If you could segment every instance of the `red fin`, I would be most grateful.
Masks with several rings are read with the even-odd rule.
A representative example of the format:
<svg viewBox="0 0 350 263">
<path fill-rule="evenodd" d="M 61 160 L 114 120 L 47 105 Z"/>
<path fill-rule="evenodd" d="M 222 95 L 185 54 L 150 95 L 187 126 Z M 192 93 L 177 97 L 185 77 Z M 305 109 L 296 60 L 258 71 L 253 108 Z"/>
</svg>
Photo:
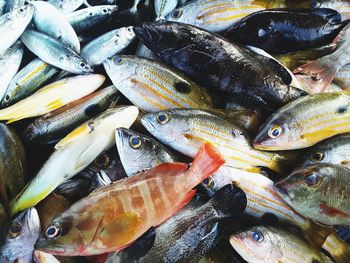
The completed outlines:
<svg viewBox="0 0 350 263">
<path fill-rule="evenodd" d="M 336 208 L 328 206 L 325 202 L 321 202 L 320 207 L 320 212 L 327 215 L 334 217 L 348 217 L 350 216 L 346 213 Z"/>
<path fill-rule="evenodd" d="M 105 254 L 92 256 L 87 257 L 88 261 L 91 263 L 104 263 L 106 261 L 108 254 L 109 253 Z"/>
</svg>

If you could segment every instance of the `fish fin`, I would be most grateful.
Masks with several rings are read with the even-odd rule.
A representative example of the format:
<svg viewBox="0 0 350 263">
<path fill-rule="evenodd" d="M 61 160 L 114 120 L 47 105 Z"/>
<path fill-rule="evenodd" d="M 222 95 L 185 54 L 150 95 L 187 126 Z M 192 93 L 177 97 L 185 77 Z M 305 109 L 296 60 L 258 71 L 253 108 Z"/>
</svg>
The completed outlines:
<svg viewBox="0 0 350 263">
<path fill-rule="evenodd" d="M 75 171 L 79 172 L 80 171 L 86 167 L 89 163 L 93 161 L 93 160 L 96 156 L 96 152 L 97 152 L 96 148 L 100 148 L 100 146 L 98 142 L 97 142 L 89 145 L 89 146 L 80 156 L 76 163 L 75 167 Z M 86 161 L 87 159 L 88 161 L 88 162 Z"/>
<path fill-rule="evenodd" d="M 54 148 L 57 150 L 58 149 L 62 148 L 68 144 L 75 141 L 81 137 L 83 135 L 90 133 L 94 130 L 93 125 L 92 123 L 86 123 L 78 127 L 71 132 L 65 137 L 56 144 Z"/>
<path fill-rule="evenodd" d="M 323 214 L 333 217 L 341 217 L 346 218 L 350 216 L 346 213 L 336 208 L 329 206 L 324 202 L 321 202 L 320 207 L 320 212 Z"/>
<path fill-rule="evenodd" d="M 24 118 L 26 117 L 23 116 L 19 116 L 15 118 L 13 118 L 11 119 L 6 122 L 6 124 L 10 124 L 23 119 Z"/>
<path fill-rule="evenodd" d="M 329 253 L 334 261 L 334 262 L 345 263 L 350 262 L 350 248 L 348 244 L 339 238 L 336 234 L 335 232 L 327 237 L 322 247 L 324 249 Z"/>
<path fill-rule="evenodd" d="M 257 167 L 252 167 L 244 169 L 245 170 L 252 173 L 260 173 L 261 172 L 261 168 Z"/>
<path fill-rule="evenodd" d="M 61 107 L 65 105 L 65 104 L 62 99 L 55 99 L 57 100 L 52 101 L 46 105 L 47 110 L 52 111 Z"/>
</svg>

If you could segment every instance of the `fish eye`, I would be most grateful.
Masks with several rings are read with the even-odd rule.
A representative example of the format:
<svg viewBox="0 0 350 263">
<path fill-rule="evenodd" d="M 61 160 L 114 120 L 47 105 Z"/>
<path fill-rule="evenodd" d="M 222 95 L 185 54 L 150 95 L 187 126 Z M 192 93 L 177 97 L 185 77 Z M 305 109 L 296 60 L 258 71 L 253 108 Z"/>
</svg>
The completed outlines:
<svg viewBox="0 0 350 263">
<path fill-rule="evenodd" d="M 84 62 L 80 62 L 79 65 L 79 67 L 84 68 L 88 65 Z"/>
<path fill-rule="evenodd" d="M 95 159 L 95 164 L 99 167 L 106 167 L 109 163 L 110 159 L 107 154 L 103 154 L 99 156 Z"/>
<path fill-rule="evenodd" d="M 14 238 L 18 237 L 21 233 L 22 232 L 22 228 L 20 224 L 16 222 L 12 223 L 8 230 L 8 235 L 10 238 Z"/>
<path fill-rule="evenodd" d="M 253 231 L 251 235 L 251 236 L 253 240 L 260 243 L 261 242 L 264 240 L 264 236 L 263 235 L 260 231 L 256 230 L 257 231 Z"/>
<path fill-rule="evenodd" d="M 274 139 L 275 138 L 279 137 L 282 133 L 282 128 L 279 126 L 275 126 L 271 127 L 268 131 L 268 135 L 269 137 Z"/>
<path fill-rule="evenodd" d="M 214 186 L 214 181 L 210 175 L 209 177 L 202 181 L 202 182 L 206 187 L 210 187 L 210 188 Z"/>
<path fill-rule="evenodd" d="M 314 161 L 322 161 L 324 158 L 324 154 L 321 152 L 317 152 L 315 153 L 311 156 L 311 160 Z"/>
<path fill-rule="evenodd" d="M 319 180 L 319 176 L 315 173 L 313 173 L 305 177 L 305 180 L 306 184 L 311 186 L 317 184 Z"/>
<path fill-rule="evenodd" d="M 105 7 L 102 11 L 104 12 L 102 13 L 108 13 L 108 11 Z"/>
<path fill-rule="evenodd" d="M 10 95 L 6 95 L 4 99 L 7 103 L 10 99 Z"/>
<path fill-rule="evenodd" d="M 131 148 L 136 149 L 140 147 L 142 143 L 142 142 L 139 136 L 131 136 L 129 140 L 129 144 Z"/>
<path fill-rule="evenodd" d="M 113 60 L 116 65 L 121 64 L 123 63 L 123 59 L 119 57 L 114 58 Z"/>
<path fill-rule="evenodd" d="M 169 118 L 167 114 L 163 113 L 159 113 L 157 117 L 157 120 L 159 124 L 166 124 L 169 120 Z"/>
<path fill-rule="evenodd" d="M 131 27 L 129 27 L 127 28 L 128 32 L 131 32 L 129 33 L 133 32 Z"/>
<path fill-rule="evenodd" d="M 56 225 L 52 225 L 47 228 L 45 233 L 47 237 L 51 239 L 54 238 L 58 237 L 60 235 L 61 231 L 60 227 Z"/>
<path fill-rule="evenodd" d="M 18 9 L 18 12 L 21 14 L 23 14 L 25 11 L 24 7 L 22 7 Z"/>
<path fill-rule="evenodd" d="M 182 15 L 183 11 L 181 9 L 177 9 L 173 11 L 172 16 L 172 17 L 177 18 L 178 18 Z"/>
</svg>

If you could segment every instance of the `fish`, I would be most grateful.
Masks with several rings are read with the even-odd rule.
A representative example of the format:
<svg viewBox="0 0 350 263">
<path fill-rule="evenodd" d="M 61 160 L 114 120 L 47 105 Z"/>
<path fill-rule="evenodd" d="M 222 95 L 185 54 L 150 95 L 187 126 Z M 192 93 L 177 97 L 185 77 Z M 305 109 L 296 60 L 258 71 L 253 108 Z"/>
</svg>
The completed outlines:
<svg viewBox="0 0 350 263">
<path fill-rule="evenodd" d="M 32 94 L 40 88 L 44 84 L 48 82 L 61 70 L 37 58 L 29 63 L 20 70 L 12 79 L 8 85 L 5 94 L 2 99 L 0 104 L 1 108 L 8 107 Z"/>
<path fill-rule="evenodd" d="M 45 144 L 50 144 L 55 143 L 61 139 L 76 127 L 90 119 L 100 114 L 111 106 L 115 105 L 119 98 L 118 90 L 113 85 L 108 87 L 104 88 L 55 110 L 50 112 L 45 115 L 38 118 L 31 122 L 24 131 L 22 137 L 26 143 L 36 144 L 34 143 Z"/>
<path fill-rule="evenodd" d="M 102 74 L 90 74 L 88 75 L 84 75 L 71 77 L 56 81 L 43 87 L 32 95 L 6 108 L 0 110 L 0 120 L 7 120 L 7 123 L 11 123 L 17 121 L 27 118 L 40 116 L 46 114 L 67 104 L 88 95 L 100 87 L 106 79 Z"/>
<path fill-rule="evenodd" d="M 20 41 L 18 41 L 9 48 L 4 53 L 0 55 L 0 65 L 2 68 L 2 70 L 0 74 L 0 101 L 2 100 L 6 93 L 7 88 L 11 80 L 16 74 L 20 66 L 22 60 L 24 49 L 23 51 L 23 46 Z"/>
<path fill-rule="evenodd" d="M 261 150 L 270 151 L 300 149 L 307 148 L 327 138 L 350 131 L 350 127 L 348 124 L 348 119 L 349 91 L 340 91 L 342 92 L 321 93 L 312 95 L 308 95 L 298 99 L 288 104 L 277 111 L 269 117 L 259 130 L 253 142 L 254 148 Z"/>
<path fill-rule="evenodd" d="M 6 210 L 8 210 L 10 200 L 16 196 L 20 192 L 24 186 L 26 182 L 27 169 L 27 160 L 24 147 L 20 139 L 14 130 L 6 125 L 0 122 L 0 168 L 1 172 L 0 179 L 0 201 Z"/>
<path fill-rule="evenodd" d="M 191 1 L 171 12 L 165 19 L 169 21 L 185 23 L 213 32 L 222 32 L 230 28 L 234 24 L 242 18 L 252 13 L 265 9 L 262 6 L 253 4 L 251 0 L 215 0 L 213 1 L 200 0 L 196 1 Z"/>
<path fill-rule="evenodd" d="M 255 0 L 251 2 L 253 4 L 261 6 L 267 9 L 286 8 L 310 8 L 315 7 L 316 9 L 316 6 L 313 6 L 313 2 L 315 1 L 305 0 Z"/>
<path fill-rule="evenodd" d="M 30 260 L 34 251 L 34 246 L 39 236 L 41 230 L 40 225 L 40 221 L 39 216 L 35 208 L 30 208 L 17 215 L 3 228 L 0 241 L 0 262 L 8 262 L 12 263 L 18 258 L 21 263 L 20 259 L 24 258 L 28 260 L 22 262 L 30 262 Z"/>
<path fill-rule="evenodd" d="M 76 33 L 66 17 L 55 7 L 49 3 L 44 1 L 37 1 L 33 2 L 34 7 L 33 23 L 38 30 L 39 31 L 59 40 L 61 42 L 79 54 L 80 50 L 80 45 L 78 37 Z"/>
<path fill-rule="evenodd" d="M 350 74 L 349 76 L 350 70 L 350 66 L 345 66 L 339 70 L 336 75 L 333 81 L 333 83 L 337 84 L 338 85 L 343 89 L 345 90 L 350 89 Z"/>
<path fill-rule="evenodd" d="M 104 67 L 109 77 L 122 94 L 135 105 L 146 112 L 156 112 L 160 110 L 179 108 L 199 108 L 208 109 L 212 108 L 213 103 L 211 98 L 204 88 L 199 86 L 182 74 L 159 62 L 145 58 L 141 58 L 136 56 L 119 55 L 104 61 Z"/>
<path fill-rule="evenodd" d="M 140 42 L 135 53 L 135 55 L 138 55 L 136 56 L 147 58 L 156 60 L 156 57 L 154 53 L 143 44 L 141 43 L 143 42 Z"/>
<path fill-rule="evenodd" d="M 71 13 L 66 15 L 67 19 L 77 34 L 80 34 L 87 31 L 92 29 L 96 26 L 104 23 L 111 19 L 113 13 L 115 13 L 119 8 L 115 5 L 102 5 L 100 6 L 96 6 L 84 8 Z"/>
<path fill-rule="evenodd" d="M 205 144 L 200 151 L 190 167 L 185 163 L 163 164 L 150 170 L 116 182 L 111 185 L 99 189 L 77 202 L 62 214 L 54 219 L 49 227 L 42 232 L 36 246 L 39 250 L 56 255 L 90 255 L 101 254 L 113 251 L 118 251 L 129 245 L 151 228 L 159 225 L 186 205 L 195 194 L 194 187 L 211 174 L 215 172 L 224 162 L 219 153 L 209 144 Z M 112 201 L 115 205 L 111 206 Z"/>
<path fill-rule="evenodd" d="M 345 134 L 343 135 L 338 135 L 322 141 L 310 148 L 309 147 L 301 159 L 303 159 L 302 164 L 304 166 L 312 164 L 325 163 L 329 163 L 337 165 L 341 165 L 350 169 L 350 158 L 349 154 L 350 140 L 350 134 Z"/>
<path fill-rule="evenodd" d="M 242 128 L 213 113 L 194 109 L 177 109 L 173 110 L 162 111 L 155 113 L 149 113 L 142 117 L 141 122 L 146 129 L 162 143 L 187 156 L 193 158 L 198 152 L 203 143 L 208 142 L 212 143 L 220 152 L 225 159 L 226 165 L 250 171 L 259 170 L 257 166 L 267 167 L 276 172 L 281 172 L 286 159 L 277 153 L 273 153 L 258 151 L 253 148 L 250 143 L 250 139 L 246 131 Z"/>
<path fill-rule="evenodd" d="M 80 54 L 88 63 L 94 66 L 102 64 L 104 60 L 109 58 L 124 51 L 131 43 L 135 39 L 135 35 L 131 27 L 123 27 L 118 29 L 110 31 L 104 34 L 93 40 L 86 45 L 85 45 Z"/>
<path fill-rule="evenodd" d="M 274 186 L 277 191 L 284 200 L 299 213 L 317 222 L 327 225 L 350 225 L 350 209 L 348 205 L 348 196 L 350 193 L 347 182 L 350 175 L 349 169 L 340 165 L 317 163 L 319 164 L 313 164 L 303 167 L 297 169 L 288 176 L 275 183 Z"/>
<path fill-rule="evenodd" d="M 339 70 L 350 63 L 350 62 L 344 54 L 346 54 L 349 52 L 350 36 L 350 25 L 346 25 L 343 29 L 337 36 L 335 40 L 332 41 L 337 44 L 336 50 L 329 54 L 307 63 L 298 67 L 293 71 L 296 75 L 301 77 L 306 83 L 314 93 L 318 93 L 326 91 L 330 84 L 333 80 Z"/>
<path fill-rule="evenodd" d="M 251 263 L 288 262 L 303 262 L 308 263 L 321 262 L 319 263 L 333 262 L 332 260 L 309 244 L 296 233 L 284 229 L 267 226 L 257 226 L 250 228 L 231 235 L 230 242 L 233 247 L 246 261 Z"/>
<path fill-rule="evenodd" d="M 163 19 L 169 14 L 176 8 L 178 4 L 178 0 L 155 0 L 154 3 L 155 12 L 156 16 L 156 19 Z"/>
<path fill-rule="evenodd" d="M 10 211 L 12 215 L 27 208 L 35 205 L 48 195 L 60 184 L 74 176 L 88 166 L 101 152 L 109 149 L 114 143 L 114 130 L 119 127 L 130 127 L 135 120 L 138 114 L 138 109 L 134 106 L 121 106 L 117 108 L 109 109 L 95 118 L 88 121 L 78 127 L 61 140 L 55 146 L 55 150 L 36 175 L 32 181 L 28 183 L 21 193 L 13 200 Z"/>
<path fill-rule="evenodd" d="M 93 68 L 73 50 L 63 44 L 58 40 L 42 33 L 29 29 L 27 29 L 21 36 L 22 41 L 28 49 L 36 55 L 42 60 L 54 66 L 66 71 L 76 74 L 85 74 L 93 72 Z"/>
<path fill-rule="evenodd" d="M 264 10 L 253 13 L 245 17 L 235 24 L 225 32 L 224 36 L 233 41 L 252 46 L 258 47 L 270 53 L 284 53 L 311 48 L 318 47 L 330 43 L 344 27 L 347 23 L 341 23 L 341 16 L 336 10 L 323 8 L 318 8 L 314 9 L 280 9 Z"/>
<path fill-rule="evenodd" d="M 63 13 L 66 14 L 72 13 L 74 11 L 84 4 L 84 0 L 47 0 L 47 2 L 54 6 Z"/>
<path fill-rule="evenodd" d="M 8 13 L 17 8 L 21 6 L 25 5 L 26 1 L 24 0 L 6 0 L 1 2 L 6 2 L 4 3 L 3 4 L 3 14 L 4 14 Z"/>
<path fill-rule="evenodd" d="M 294 85 L 292 76 L 285 67 L 262 51 L 255 48 L 248 48 L 231 43 L 219 36 L 189 25 L 179 23 L 164 21 L 157 22 L 145 23 L 141 26 L 135 26 L 134 31 L 137 37 L 162 60 L 170 66 L 178 69 L 197 83 L 207 88 L 210 92 L 223 97 L 232 97 L 246 101 L 255 105 L 259 105 L 270 111 L 275 109 L 307 93 L 290 85 Z"/>
<path fill-rule="evenodd" d="M 163 163 L 174 163 L 179 161 L 179 158 L 172 152 L 156 140 L 152 138 L 142 134 L 129 129 L 123 128 L 117 128 L 115 134 L 116 140 L 116 144 L 121 161 L 125 171 L 128 176 L 131 176 L 143 171 L 153 168 Z"/>
<path fill-rule="evenodd" d="M 208 202 L 201 206 L 192 208 L 185 208 L 176 215 L 159 226 L 154 231 L 154 235 L 145 240 L 141 240 L 146 244 L 148 243 L 152 244 L 151 248 L 145 245 L 144 255 L 136 260 L 130 260 L 137 252 L 140 253 L 139 249 L 137 245 L 138 241 L 126 249 L 116 253 L 110 253 L 105 263 L 120 262 L 160 262 L 199 262 L 202 257 L 210 251 L 220 238 L 219 224 L 225 219 L 234 217 L 244 210 L 247 202 L 245 193 L 240 189 L 232 185 L 228 185 L 219 190 Z"/>
<path fill-rule="evenodd" d="M 56 257 L 50 254 L 40 251 L 36 250 L 35 252 L 34 250 L 34 259 L 35 263 L 60 263 Z"/>
<path fill-rule="evenodd" d="M 350 3 L 346 0 L 314 0 L 309 2 L 313 3 L 312 4 L 311 7 L 314 8 L 328 8 L 336 10 L 341 14 L 342 20 L 346 20 L 350 19 Z"/>
<path fill-rule="evenodd" d="M 0 43 L 0 54 L 2 54 L 16 42 L 20 37 L 32 19 L 34 11 L 34 8 L 32 4 L 28 4 L 14 8 L 13 10 L 1 16 L 0 17 L 0 33 L 2 37 L 2 41 Z"/>
</svg>

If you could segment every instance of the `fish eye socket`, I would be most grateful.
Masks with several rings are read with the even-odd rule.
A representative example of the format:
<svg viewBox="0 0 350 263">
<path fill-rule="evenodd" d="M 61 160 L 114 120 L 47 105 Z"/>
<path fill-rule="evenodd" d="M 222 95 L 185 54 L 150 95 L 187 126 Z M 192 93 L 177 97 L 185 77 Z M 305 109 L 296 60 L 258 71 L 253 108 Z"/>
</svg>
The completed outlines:
<svg viewBox="0 0 350 263">
<path fill-rule="evenodd" d="M 79 66 L 82 68 L 84 68 L 88 65 L 84 62 L 80 62 Z"/>
<path fill-rule="evenodd" d="M 322 161 L 324 158 L 324 154 L 321 152 L 317 152 L 315 153 L 311 156 L 311 160 L 314 161 Z"/>
<path fill-rule="evenodd" d="M 260 231 L 256 230 L 257 231 L 253 231 L 251 235 L 251 236 L 253 240 L 260 243 L 261 242 L 264 240 L 264 236 L 263 235 Z"/>
<path fill-rule="evenodd" d="M 202 181 L 203 184 L 207 187 L 212 188 L 214 185 L 214 181 L 211 176 Z"/>
<path fill-rule="evenodd" d="M 21 233 L 22 232 L 22 228 L 20 224 L 16 222 L 12 224 L 11 223 L 11 227 L 10 225 L 8 232 L 8 236 L 11 238 L 15 238 L 18 237 Z"/>
<path fill-rule="evenodd" d="M 279 126 L 275 126 L 271 127 L 268 131 L 268 135 L 269 137 L 274 139 L 275 138 L 279 137 L 282 133 L 282 128 Z"/>
<path fill-rule="evenodd" d="M 167 114 L 163 113 L 159 113 L 157 117 L 157 120 L 159 124 L 166 124 L 169 120 L 169 118 Z"/>
<path fill-rule="evenodd" d="M 315 173 L 313 173 L 305 177 L 305 180 L 306 184 L 310 186 L 315 185 L 317 184 L 319 180 L 319 176 Z"/>
<path fill-rule="evenodd" d="M 104 14 L 105 13 L 108 13 L 108 10 L 106 8 L 102 10 Z"/>
<path fill-rule="evenodd" d="M 22 7 L 18 9 L 18 12 L 22 14 L 23 13 L 25 12 L 25 9 Z"/>
<path fill-rule="evenodd" d="M 119 57 L 115 57 L 117 58 L 113 58 L 115 59 L 113 60 L 116 65 L 121 64 L 123 63 L 123 59 Z"/>
<path fill-rule="evenodd" d="M 142 142 L 139 136 L 131 136 L 129 140 L 129 144 L 131 148 L 136 149 L 140 147 L 142 143 Z"/>
<path fill-rule="evenodd" d="M 10 99 L 10 95 L 6 95 L 4 99 L 7 103 Z"/>
<path fill-rule="evenodd" d="M 175 18 L 179 18 L 182 14 L 183 13 L 181 9 L 177 9 L 173 11 L 172 16 Z"/>
<path fill-rule="evenodd" d="M 53 239 L 51 238 L 56 238 L 60 235 L 61 231 L 60 227 L 56 225 L 52 225 L 47 228 L 45 233 L 47 237 L 48 238 Z"/>
</svg>

